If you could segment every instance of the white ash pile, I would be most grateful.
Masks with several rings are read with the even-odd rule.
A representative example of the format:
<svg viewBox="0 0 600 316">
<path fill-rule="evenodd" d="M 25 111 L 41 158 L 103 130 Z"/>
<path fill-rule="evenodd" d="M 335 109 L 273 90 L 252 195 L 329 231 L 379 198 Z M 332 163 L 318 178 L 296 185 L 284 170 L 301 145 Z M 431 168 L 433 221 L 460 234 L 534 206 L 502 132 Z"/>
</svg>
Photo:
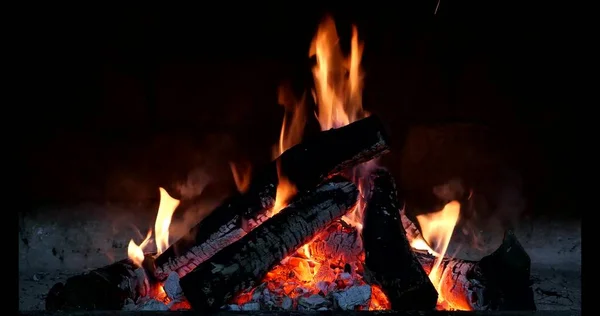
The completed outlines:
<svg viewBox="0 0 600 316">
<path fill-rule="evenodd" d="M 353 227 L 341 221 L 333 224 L 324 232 L 316 237 L 313 241 L 299 249 L 296 253 L 285 259 L 267 275 L 263 283 L 238 295 L 233 304 L 225 305 L 222 309 L 237 311 L 266 310 L 291 310 L 312 311 L 335 310 L 367 310 L 378 309 L 376 304 L 372 304 L 372 287 L 363 281 L 363 264 L 362 241 L 357 230 Z"/>
<path fill-rule="evenodd" d="M 335 274 L 333 281 L 319 281 L 315 283 L 302 281 L 294 277 L 286 279 L 275 279 L 264 282 L 257 287 L 238 296 L 237 304 L 225 305 L 222 309 L 238 311 L 263 310 L 293 310 L 310 311 L 337 310 L 369 310 L 372 291 L 370 285 L 365 284 L 361 277 L 355 273 L 342 272 Z"/>
<path fill-rule="evenodd" d="M 189 310 L 190 306 L 184 297 L 183 292 L 179 284 L 179 275 L 175 272 L 171 272 L 163 284 L 150 286 L 146 278 L 144 284 L 145 290 L 139 293 L 145 293 L 135 301 L 128 299 L 122 310 L 137 311 L 157 311 L 180 310 Z"/>
</svg>

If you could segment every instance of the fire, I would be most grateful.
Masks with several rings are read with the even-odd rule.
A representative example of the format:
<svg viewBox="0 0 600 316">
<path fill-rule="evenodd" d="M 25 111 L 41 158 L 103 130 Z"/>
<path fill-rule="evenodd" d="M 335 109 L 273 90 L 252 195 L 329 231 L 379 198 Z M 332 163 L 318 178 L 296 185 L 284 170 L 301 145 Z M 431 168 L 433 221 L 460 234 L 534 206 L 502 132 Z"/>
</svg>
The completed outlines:
<svg viewBox="0 0 600 316">
<path fill-rule="evenodd" d="M 382 289 L 375 285 L 369 285 L 362 279 L 365 257 L 361 241 L 362 217 L 368 188 L 362 180 L 377 166 L 377 161 L 371 161 L 353 169 L 347 176 L 351 177 L 362 195 L 356 207 L 343 217 L 343 222 L 333 224 L 325 231 L 283 260 L 280 264 L 267 274 L 262 284 L 269 292 L 284 295 L 289 299 L 308 298 L 314 295 L 326 295 L 332 291 L 353 288 L 370 289 L 370 299 L 358 308 L 372 310 L 388 310 L 392 306 Z M 316 64 L 312 70 L 315 84 L 312 95 L 317 106 L 316 117 L 322 131 L 341 127 L 370 115 L 362 106 L 363 73 L 361 63 L 364 46 L 359 40 L 357 28 L 353 26 L 349 54 L 345 56 L 341 48 L 334 20 L 328 16 L 320 25 L 310 47 L 309 57 L 316 57 Z M 410 242 L 414 249 L 426 250 L 437 258 L 428 275 L 438 292 L 438 309 L 470 310 L 469 305 L 451 294 L 452 290 L 441 265 L 460 213 L 460 204 L 456 201 L 451 201 L 439 212 L 417 216 L 422 236 Z M 308 117 L 305 98 L 295 99 L 289 88 L 282 86 L 278 90 L 279 103 L 285 107 L 284 115 L 278 142 L 272 151 L 274 159 L 301 141 Z M 179 204 L 178 200 L 172 198 L 164 189 L 160 188 L 161 199 L 155 225 L 156 250 L 158 255 L 169 246 L 168 234 L 172 215 Z M 274 216 L 283 209 L 297 192 L 297 188 L 285 175 L 279 160 L 276 160 L 278 183 L 274 205 L 268 216 Z M 251 169 L 249 165 L 229 163 L 237 189 L 245 193 L 250 183 Z M 151 241 L 152 229 L 139 246 L 131 239 L 127 254 L 135 264 L 141 265 L 144 259 L 144 250 Z M 259 286 L 236 296 L 233 303 L 242 305 L 252 301 L 254 294 L 266 289 Z M 158 296 L 166 296 L 161 284 L 157 284 Z M 339 249 L 342 244 L 354 249 Z M 351 243 L 341 243 L 347 240 Z"/>
<path fill-rule="evenodd" d="M 171 197 L 164 188 L 159 188 L 160 194 L 160 201 L 159 208 L 155 223 L 155 239 L 157 250 L 157 254 L 161 253 L 169 247 L 169 229 L 171 221 L 172 216 L 180 201 Z"/>
<path fill-rule="evenodd" d="M 451 297 L 446 297 L 447 292 L 451 291 L 444 282 L 447 275 L 442 268 L 441 264 L 451 239 L 456 224 L 459 218 L 460 212 L 460 203 L 456 201 L 451 201 L 445 205 L 441 211 L 417 216 L 423 239 L 416 239 L 411 242 L 412 248 L 427 250 L 436 257 L 433 267 L 429 273 L 429 277 L 438 292 L 438 309 L 470 310 L 469 305 Z M 432 244 L 433 249 L 429 248 Z"/>
<path fill-rule="evenodd" d="M 315 90 L 313 96 L 318 106 L 317 117 L 322 130 L 327 130 L 333 128 L 338 128 L 370 115 L 363 108 L 362 102 L 363 72 L 361 66 L 361 62 L 364 46 L 358 39 L 358 29 L 353 25 L 349 57 L 345 57 L 342 51 L 334 20 L 330 17 L 326 17 L 319 27 L 309 49 L 309 57 L 316 56 L 316 64 L 312 71 L 315 83 Z M 364 203 L 361 199 L 355 208 L 343 217 L 346 222 L 362 230 L 362 212 L 364 208 Z M 362 196 L 366 194 L 365 189 L 360 180 L 360 176 L 368 171 L 378 163 L 371 161 L 356 168 L 352 172 L 353 181 L 357 184 Z"/>
<path fill-rule="evenodd" d="M 276 191 L 276 196 L 274 205 L 269 214 L 269 216 L 273 216 L 280 212 L 284 208 L 288 205 L 290 199 L 296 194 L 297 190 L 295 185 L 291 183 L 287 177 L 282 173 L 279 161 L 277 161 L 277 165 L 278 185 Z"/>
<path fill-rule="evenodd" d="M 155 222 L 155 236 L 154 240 L 156 244 L 156 255 L 158 255 L 168 248 L 169 244 L 169 229 L 171 222 L 172 216 L 180 201 L 171 197 L 164 188 L 160 187 L 159 189 L 160 195 L 160 201 L 158 211 Z M 146 248 L 151 241 L 152 230 L 149 230 L 147 236 L 139 246 L 131 239 L 128 246 L 128 256 L 137 266 L 141 266 L 144 259 L 144 255 Z"/>
<path fill-rule="evenodd" d="M 316 56 L 316 66 L 312 69 L 316 88 L 313 95 L 318 106 L 318 119 L 322 130 L 341 127 L 369 115 L 362 109 L 362 94 L 363 76 L 360 64 L 364 45 L 358 41 L 358 30 L 354 25 L 352 29 L 351 49 L 349 57 L 344 57 L 341 48 L 334 20 L 328 16 L 320 26 L 311 44 L 308 57 Z"/>
<path fill-rule="evenodd" d="M 309 50 L 309 57 L 316 56 L 316 64 L 313 70 L 315 85 L 313 97 L 317 105 L 316 117 L 322 130 L 342 127 L 369 115 L 362 107 L 362 71 L 360 67 L 363 45 L 359 42 L 357 29 L 353 26 L 353 30 L 349 57 L 345 57 L 340 46 L 334 20 L 328 17 L 320 26 Z M 294 298 L 328 292 L 333 288 L 341 289 L 354 286 L 366 286 L 361 276 L 364 253 L 349 260 L 340 260 L 321 255 L 315 258 L 311 251 L 314 240 L 302 246 L 296 253 L 283 260 L 280 265 L 268 273 L 264 281 L 272 292 L 282 290 L 287 297 Z M 295 100 L 289 90 L 282 86 L 279 90 L 279 103 L 286 107 L 278 144 L 274 149 L 274 159 L 289 148 L 301 141 L 307 118 L 304 99 Z M 277 168 L 279 183 L 277 188 L 275 205 L 270 215 L 275 215 L 288 204 L 289 200 L 296 192 L 296 187 L 286 178 L 278 163 Z M 381 289 L 376 286 L 371 286 L 371 297 L 368 303 L 361 308 L 372 310 L 384 310 L 390 308 L 390 303 Z M 362 212 L 365 202 L 361 200 L 356 207 L 342 219 L 349 226 L 360 231 L 362 227 Z M 363 186 L 358 179 L 377 163 L 371 162 L 353 169 L 350 175 L 363 193 Z M 253 292 L 249 292 L 238 296 L 235 302 L 240 305 L 248 302 Z M 326 235 L 338 228 L 322 233 Z"/>
<path fill-rule="evenodd" d="M 133 261 L 136 266 L 141 266 L 144 259 L 144 250 L 143 250 L 151 240 L 152 232 L 152 230 L 149 230 L 146 237 L 141 243 L 139 246 L 133 240 L 130 240 L 128 247 L 128 258 L 129 258 Z"/>
<path fill-rule="evenodd" d="M 278 93 L 278 102 L 286 107 L 280 134 L 278 145 L 274 147 L 273 154 L 274 160 L 285 151 L 291 147 L 297 144 L 301 141 L 306 121 L 306 116 L 304 112 L 304 106 L 305 102 L 304 97 L 300 100 L 295 100 L 290 90 L 284 86 L 280 86 Z M 287 205 L 289 201 L 297 192 L 296 186 L 283 174 L 279 160 L 277 160 L 277 167 L 278 183 L 275 202 L 273 207 L 269 215 L 272 216 L 276 214 Z M 291 115 L 288 113 L 290 108 L 292 108 Z"/>
</svg>

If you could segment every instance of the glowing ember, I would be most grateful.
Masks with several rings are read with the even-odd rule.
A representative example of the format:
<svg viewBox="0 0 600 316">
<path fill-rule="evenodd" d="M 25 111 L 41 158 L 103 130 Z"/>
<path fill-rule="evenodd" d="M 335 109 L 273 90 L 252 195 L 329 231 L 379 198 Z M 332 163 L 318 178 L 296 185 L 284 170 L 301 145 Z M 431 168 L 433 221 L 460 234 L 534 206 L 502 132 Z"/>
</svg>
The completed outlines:
<svg viewBox="0 0 600 316">
<path fill-rule="evenodd" d="M 389 309 L 391 305 L 387 297 L 383 292 L 378 286 L 371 286 L 372 293 L 371 295 L 371 299 L 369 307 L 369 310 L 385 310 Z"/>
</svg>

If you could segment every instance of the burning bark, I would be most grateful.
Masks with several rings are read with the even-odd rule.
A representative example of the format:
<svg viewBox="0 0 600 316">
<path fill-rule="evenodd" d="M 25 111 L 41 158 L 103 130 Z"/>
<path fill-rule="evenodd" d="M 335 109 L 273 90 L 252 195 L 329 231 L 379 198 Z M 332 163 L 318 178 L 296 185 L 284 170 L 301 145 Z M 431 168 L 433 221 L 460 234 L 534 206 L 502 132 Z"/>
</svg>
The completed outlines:
<svg viewBox="0 0 600 316">
<path fill-rule="evenodd" d="M 365 252 L 365 278 L 367 282 L 379 285 L 387 296 L 393 310 L 430 310 L 435 308 L 438 294 L 423 268 L 415 256 L 401 224 L 400 215 L 397 210 L 401 207 L 398 198 L 395 182 L 390 173 L 383 169 L 378 169 L 371 176 L 371 196 L 367 201 L 367 205 L 364 213 L 363 236 Z"/>
<path fill-rule="evenodd" d="M 389 151 L 387 136 L 384 127 L 377 117 L 371 116 L 340 128 L 325 131 L 287 150 L 254 177 L 245 193 L 235 195 L 227 199 L 198 224 L 186 235 L 157 257 L 154 262 L 155 268 L 154 275 L 160 280 L 164 280 L 172 270 L 183 276 L 221 249 L 231 244 L 258 226 L 268 218 L 268 212 L 274 206 L 280 174 L 284 174 L 287 180 L 295 185 L 298 191 L 311 189 L 331 176 L 382 155 Z"/>
<path fill-rule="evenodd" d="M 321 232 L 308 246 L 308 251 L 312 259 L 317 261 L 335 263 L 343 267 L 345 263 L 357 262 L 362 260 L 363 244 L 358 231 L 355 227 L 349 225 L 342 221 L 331 224 L 322 234 Z"/>
<path fill-rule="evenodd" d="M 508 230 L 505 234 L 502 244 L 496 251 L 478 261 L 471 261 L 448 257 L 443 258 L 440 265 L 441 276 L 440 293 L 448 304 L 447 308 L 467 310 L 536 310 L 531 286 L 530 273 L 531 260 L 512 231 Z M 415 255 L 427 273 L 431 272 L 437 258 L 426 250 L 415 250 Z M 401 210 L 402 222 L 411 240 L 423 240 L 416 226 Z"/>
<path fill-rule="evenodd" d="M 357 203 L 358 191 L 354 184 L 345 181 L 333 180 L 321 185 L 314 191 L 300 196 L 290 205 L 238 241 L 222 250 L 182 278 L 180 283 L 187 299 L 195 310 L 206 311 L 212 311 L 217 310 L 236 295 L 246 289 L 256 286 L 273 267 L 308 241 L 334 221 L 342 216 Z"/>
<path fill-rule="evenodd" d="M 58 283 L 53 286 L 46 297 L 46 309 L 51 311 L 58 310 L 93 310 L 97 309 L 110 310 L 117 310 L 122 309 L 127 299 L 134 299 L 150 294 L 151 288 L 146 277 L 144 270 L 137 265 L 130 259 L 125 259 L 104 267 L 96 269 L 84 274 L 75 276 L 67 279 L 65 283 Z"/>
</svg>

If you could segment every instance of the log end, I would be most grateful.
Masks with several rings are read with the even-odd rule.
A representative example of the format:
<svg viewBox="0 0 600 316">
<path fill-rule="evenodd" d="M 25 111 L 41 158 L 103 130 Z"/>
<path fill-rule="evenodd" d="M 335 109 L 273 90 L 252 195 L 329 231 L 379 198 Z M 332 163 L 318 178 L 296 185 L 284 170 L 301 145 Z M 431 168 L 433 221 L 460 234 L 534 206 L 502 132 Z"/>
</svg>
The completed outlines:
<svg viewBox="0 0 600 316">
<path fill-rule="evenodd" d="M 65 283 L 57 283 L 50 290 L 46 298 L 46 310 L 54 311 L 61 310 L 118 310 L 123 307 L 127 298 L 136 298 L 140 280 L 140 275 L 136 273 L 137 268 L 131 260 L 125 259 L 104 267 L 96 269 L 86 273 L 68 278 Z"/>
<path fill-rule="evenodd" d="M 481 259 L 478 265 L 481 274 L 485 276 L 488 289 L 494 289 L 487 294 L 494 298 L 494 306 L 490 306 L 491 309 L 502 310 L 536 310 L 530 274 L 531 260 L 529 256 L 512 231 L 508 229 L 505 233 L 503 241 L 500 247 L 491 254 Z"/>
</svg>

